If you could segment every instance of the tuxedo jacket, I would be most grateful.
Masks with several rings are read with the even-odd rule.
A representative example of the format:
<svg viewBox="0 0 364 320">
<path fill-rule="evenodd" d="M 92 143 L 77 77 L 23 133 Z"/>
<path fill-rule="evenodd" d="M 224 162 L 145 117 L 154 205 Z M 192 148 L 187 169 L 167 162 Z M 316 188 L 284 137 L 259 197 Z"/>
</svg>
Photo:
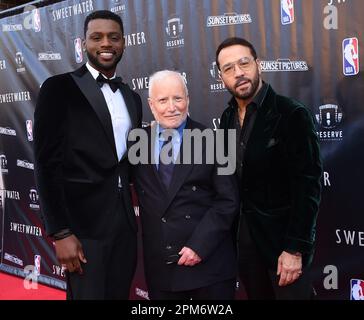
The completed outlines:
<svg viewBox="0 0 364 320">
<path fill-rule="evenodd" d="M 321 189 L 320 179 L 322 172 L 318 139 L 310 111 L 298 102 L 292 99 L 276 94 L 273 89 L 269 86 L 262 104 L 258 109 L 256 119 L 249 138 L 244 155 L 242 180 L 240 182 L 242 212 L 245 216 L 252 238 L 263 257 L 269 267 L 276 269 L 279 255 L 285 250 L 303 253 L 303 266 L 311 262 L 314 249 L 316 229 L 316 220 L 319 206 Z M 232 103 L 224 112 L 221 118 L 220 129 L 234 128 L 235 107 Z"/>
<path fill-rule="evenodd" d="M 239 201 L 236 182 L 234 175 L 226 176 L 217 174 L 217 163 L 207 164 L 203 158 L 206 153 L 206 144 L 200 152 L 202 164 L 175 164 L 171 183 L 168 190 L 160 179 L 156 165 L 151 163 L 138 165 L 134 168 L 135 172 L 135 184 L 139 202 L 142 231 L 145 273 L 148 286 L 158 290 L 175 291 L 189 290 L 206 286 L 221 281 L 236 277 L 236 253 L 231 230 L 232 223 L 238 212 Z M 167 264 L 170 256 L 178 254 L 184 246 L 191 248 L 202 258 L 202 262 L 192 267 L 188 266 L 178 266 L 177 263 Z M 204 126 L 188 118 L 185 129 L 196 129 L 205 130 Z M 155 126 L 147 129 L 149 146 L 150 145 L 151 130 L 155 130 Z M 180 153 L 181 157 L 183 148 L 181 143 Z M 153 156 L 155 150 L 151 150 L 150 155 Z M 195 155 L 192 151 L 192 160 Z"/>
<path fill-rule="evenodd" d="M 118 161 L 112 126 L 111 118 L 103 93 L 85 65 L 76 71 L 54 76 L 46 80 L 41 87 L 34 116 L 34 142 L 36 182 L 39 190 L 40 200 L 45 227 L 48 234 L 52 234 L 66 228 L 70 228 L 77 237 L 84 238 L 103 238 L 107 235 L 117 213 L 114 210 L 118 196 L 118 177 L 121 177 L 124 202 L 128 220 L 132 228 L 136 230 L 136 222 L 130 194 L 127 155 L 122 160 Z M 120 88 L 127 107 L 133 128 L 141 127 L 142 111 L 141 100 L 138 94 L 129 89 L 126 84 L 122 84 Z"/>
</svg>

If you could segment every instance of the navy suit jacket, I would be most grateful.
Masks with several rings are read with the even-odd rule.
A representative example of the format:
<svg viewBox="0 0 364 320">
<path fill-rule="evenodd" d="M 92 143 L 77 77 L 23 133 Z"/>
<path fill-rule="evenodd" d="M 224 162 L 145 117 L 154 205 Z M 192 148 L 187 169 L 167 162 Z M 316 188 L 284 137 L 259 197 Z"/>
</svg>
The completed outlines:
<svg viewBox="0 0 364 320">
<path fill-rule="evenodd" d="M 236 252 L 231 229 L 233 221 L 237 214 L 239 205 L 236 181 L 233 176 L 225 176 L 217 174 L 218 163 L 208 164 L 203 160 L 207 145 L 201 150 L 202 164 L 175 164 L 172 180 L 168 191 L 161 181 L 155 164 L 140 164 L 135 167 L 135 184 L 140 207 L 140 216 L 142 224 L 142 231 L 145 271 L 147 284 L 155 289 L 171 291 L 181 291 L 194 289 L 236 277 Z M 175 263 L 166 265 L 169 256 L 177 253 L 185 246 L 191 248 L 202 258 L 202 262 L 192 267 L 188 266 L 179 266 Z M 206 129 L 202 125 L 188 118 L 185 129 Z M 149 145 L 150 141 L 152 127 L 147 129 Z"/>
</svg>

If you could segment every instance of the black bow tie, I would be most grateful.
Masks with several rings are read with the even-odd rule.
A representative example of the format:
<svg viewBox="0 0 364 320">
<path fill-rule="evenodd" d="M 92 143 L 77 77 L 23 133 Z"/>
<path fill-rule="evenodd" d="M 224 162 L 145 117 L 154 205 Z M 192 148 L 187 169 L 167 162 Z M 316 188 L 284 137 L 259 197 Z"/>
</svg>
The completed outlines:
<svg viewBox="0 0 364 320">
<path fill-rule="evenodd" d="M 122 83 L 122 78 L 120 77 L 116 77 L 112 79 L 108 79 L 106 78 L 100 73 L 96 80 L 99 86 L 102 87 L 104 83 L 110 84 L 109 85 L 110 87 L 113 92 L 114 92 L 118 89 L 119 89 Z"/>
</svg>

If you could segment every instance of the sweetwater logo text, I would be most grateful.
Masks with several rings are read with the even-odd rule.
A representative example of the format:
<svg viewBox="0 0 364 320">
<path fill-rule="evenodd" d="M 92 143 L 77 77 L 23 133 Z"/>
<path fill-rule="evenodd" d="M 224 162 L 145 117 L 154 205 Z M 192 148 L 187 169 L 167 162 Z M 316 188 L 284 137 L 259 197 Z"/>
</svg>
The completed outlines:
<svg viewBox="0 0 364 320">
<path fill-rule="evenodd" d="M 149 76 L 143 76 L 135 78 L 134 78 L 131 80 L 132 90 L 135 90 L 144 91 L 149 89 Z M 185 72 L 181 72 L 181 74 L 183 77 L 187 85 L 187 75 Z"/>
<path fill-rule="evenodd" d="M 29 91 L 24 91 L 22 92 L 13 92 L 0 94 L 0 104 L 3 103 L 22 102 L 31 101 L 31 96 Z"/>
<path fill-rule="evenodd" d="M 125 42 L 125 46 L 128 47 L 133 46 L 137 46 L 141 45 L 146 44 L 146 41 L 145 32 L 140 32 L 136 33 L 133 33 L 124 35 Z"/>
<path fill-rule="evenodd" d="M 32 170 L 34 170 L 34 164 L 29 162 L 26 160 L 21 160 L 17 159 L 17 166 L 20 167 Z"/>
<path fill-rule="evenodd" d="M 213 129 L 215 132 L 218 128 L 219 130 L 220 124 L 220 118 L 213 118 L 212 121 Z"/>
<path fill-rule="evenodd" d="M 0 60 L 0 70 L 5 70 L 6 68 L 6 60 Z"/>
<path fill-rule="evenodd" d="M 69 18 L 75 16 L 83 14 L 90 12 L 94 10 L 93 1 L 91 0 L 87 0 L 89 1 L 84 1 L 68 6 L 53 10 L 52 13 L 53 21 L 56 21 Z"/>
<path fill-rule="evenodd" d="M 183 24 L 181 20 L 178 16 L 172 16 L 167 22 L 165 30 L 167 34 L 170 39 L 166 43 L 167 48 L 176 48 L 183 47 L 184 45 L 184 38 L 182 37 L 183 29 Z"/>
<path fill-rule="evenodd" d="M 321 130 L 316 133 L 321 141 L 341 141 L 343 138 L 343 130 L 333 130 L 338 127 L 342 121 L 343 116 L 342 112 L 338 105 L 332 104 L 326 104 L 319 107 L 319 112 L 316 116 L 316 120 L 320 126 Z"/>
<path fill-rule="evenodd" d="M 343 245 L 352 246 L 364 247 L 364 231 L 348 230 L 336 229 L 336 243 L 339 244 Z"/>
<path fill-rule="evenodd" d="M 5 199 L 14 200 L 18 200 L 19 202 L 20 198 L 20 193 L 18 191 L 4 190 L 3 191 L 3 198 Z"/>
<path fill-rule="evenodd" d="M 5 127 L 0 127 L 0 134 L 5 135 L 11 136 L 15 136 L 17 135 L 15 130 L 8 127 L 4 128 Z"/>
<path fill-rule="evenodd" d="M 42 237 L 42 232 L 41 228 L 33 225 L 28 225 L 12 222 L 10 222 L 10 231 L 14 232 L 21 233 L 28 235 L 36 236 L 38 237 Z"/>
<path fill-rule="evenodd" d="M 209 16 L 207 19 L 207 27 L 223 26 L 232 25 L 237 25 L 241 24 L 252 23 L 252 19 L 250 14 L 238 14 L 234 12 L 235 13 L 225 13 L 224 15 L 214 16 Z"/>
<path fill-rule="evenodd" d="M 66 268 L 58 265 L 53 265 L 52 268 L 52 274 L 60 277 L 65 278 L 66 275 L 65 274 Z"/>
<path fill-rule="evenodd" d="M 149 76 L 143 76 L 141 77 L 133 78 L 131 81 L 132 85 L 132 89 L 135 90 L 148 90 L 149 88 Z"/>
<path fill-rule="evenodd" d="M 309 70 L 307 61 L 295 61 L 288 59 L 278 59 L 276 60 L 262 60 L 260 63 L 262 70 L 262 72 L 288 72 L 303 71 L 307 71 Z"/>
</svg>

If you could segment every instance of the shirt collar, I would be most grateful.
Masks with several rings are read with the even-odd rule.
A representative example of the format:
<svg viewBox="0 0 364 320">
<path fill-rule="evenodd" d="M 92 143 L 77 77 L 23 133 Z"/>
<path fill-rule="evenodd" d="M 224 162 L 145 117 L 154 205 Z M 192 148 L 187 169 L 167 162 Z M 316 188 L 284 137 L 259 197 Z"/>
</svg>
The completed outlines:
<svg viewBox="0 0 364 320">
<path fill-rule="evenodd" d="M 187 117 L 181 124 L 178 128 L 174 128 L 175 131 L 176 129 L 178 133 L 180 138 L 182 138 L 183 134 L 183 131 L 185 127 L 187 122 Z M 161 133 L 168 129 L 166 129 L 159 125 L 161 124 L 157 123 L 157 131 L 159 139 L 159 140 L 163 140 L 162 136 L 161 138 Z"/>
<path fill-rule="evenodd" d="M 91 74 L 94 79 L 96 80 L 100 73 L 106 78 L 107 78 L 107 77 L 90 65 L 88 61 L 86 64 L 86 66 L 87 68 Z M 108 79 L 112 79 L 116 77 L 116 73 L 114 73 L 113 77 L 112 77 Z"/>
</svg>

